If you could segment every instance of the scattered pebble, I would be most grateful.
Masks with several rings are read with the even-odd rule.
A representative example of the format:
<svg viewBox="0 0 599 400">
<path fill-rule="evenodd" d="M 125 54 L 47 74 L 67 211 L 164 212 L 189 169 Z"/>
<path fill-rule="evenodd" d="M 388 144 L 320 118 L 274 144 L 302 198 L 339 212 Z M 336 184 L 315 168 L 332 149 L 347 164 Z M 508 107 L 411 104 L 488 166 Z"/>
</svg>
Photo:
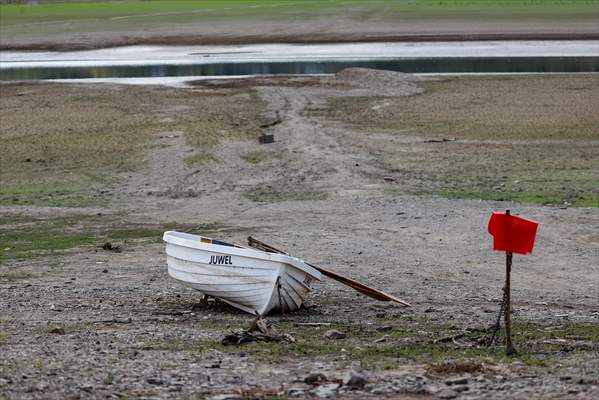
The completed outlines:
<svg viewBox="0 0 599 400">
<path fill-rule="evenodd" d="M 393 330 L 393 326 L 380 326 L 382 327 L 378 327 L 375 329 L 379 332 L 389 332 Z"/>
<path fill-rule="evenodd" d="M 439 398 L 444 399 L 452 399 L 457 397 L 458 395 L 459 394 L 455 391 L 451 389 L 442 389 L 437 395 Z"/>
<path fill-rule="evenodd" d="M 304 382 L 308 384 L 315 384 L 328 381 L 327 380 L 327 376 L 322 373 L 317 372 L 313 372 L 304 378 Z"/>
<path fill-rule="evenodd" d="M 391 336 L 387 335 L 382 336 L 382 337 L 375 340 L 374 339 L 374 343 L 383 343 L 387 342 L 390 338 L 390 337 Z"/>
<path fill-rule="evenodd" d="M 348 336 L 344 333 L 336 330 L 329 330 L 325 332 L 324 337 L 328 339 L 342 339 L 347 337 Z"/>
<path fill-rule="evenodd" d="M 66 333 L 63 327 L 52 327 L 48 332 L 52 334 L 61 334 L 61 335 Z"/>
<path fill-rule="evenodd" d="M 467 384 L 468 382 L 468 378 L 466 377 L 461 377 L 457 378 L 454 378 L 445 380 L 445 383 L 448 385 L 460 385 Z"/>
<path fill-rule="evenodd" d="M 358 390 L 364 388 L 368 381 L 367 377 L 363 374 L 355 371 L 350 371 L 350 372 L 343 381 L 344 385 L 354 390 Z"/>
<path fill-rule="evenodd" d="M 310 392 L 320 398 L 327 398 L 331 397 L 336 396 L 338 390 L 340 386 L 340 384 L 334 383 L 330 383 L 328 384 L 324 384 L 319 386 L 315 389 Z"/>
</svg>

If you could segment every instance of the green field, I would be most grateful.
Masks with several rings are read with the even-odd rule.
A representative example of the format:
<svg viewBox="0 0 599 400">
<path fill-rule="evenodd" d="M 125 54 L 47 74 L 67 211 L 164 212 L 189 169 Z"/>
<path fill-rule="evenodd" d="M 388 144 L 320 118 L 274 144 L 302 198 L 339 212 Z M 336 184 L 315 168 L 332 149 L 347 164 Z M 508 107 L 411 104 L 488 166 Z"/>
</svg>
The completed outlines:
<svg viewBox="0 0 599 400">
<path fill-rule="evenodd" d="M 87 18 L 103 18 L 108 19 L 117 17 L 134 16 L 141 18 L 152 18 L 154 13 L 168 13 L 169 18 L 177 16 L 191 19 L 206 16 L 230 16 L 264 14 L 294 14 L 299 12 L 312 13 L 335 9 L 355 8 L 367 12 L 381 12 L 395 14 L 402 13 L 402 17 L 429 16 L 457 13 L 471 13 L 512 16 L 534 14 L 563 16 L 564 13 L 584 15 L 598 11 L 599 4 L 597 0 L 500 0 L 496 1 L 480 0 L 419 0 L 411 2 L 399 1 L 364 1 L 340 0 L 318 1 L 276 0 L 213 0 L 197 1 L 183 0 L 165 1 L 159 0 L 153 1 L 127 0 L 121 1 L 84 2 L 80 1 L 51 1 L 36 5 L 26 4 L 8 4 L 0 5 L 0 22 L 4 25 L 43 22 Z"/>
<path fill-rule="evenodd" d="M 262 0 L 150 1 L 127 0 L 119 1 L 84 2 L 80 1 L 46 2 L 39 4 L 0 4 L 0 48 L 14 48 L 27 49 L 44 48 L 71 49 L 141 43 L 189 44 L 218 43 L 249 43 L 275 41 L 298 42 L 327 41 L 388 39 L 413 35 L 470 35 L 477 34 L 510 35 L 532 34 L 542 39 L 547 35 L 565 35 L 567 39 L 574 35 L 598 35 L 599 0 L 421 0 L 407 1 L 375 0 L 371 1 L 351 0 Z"/>
</svg>

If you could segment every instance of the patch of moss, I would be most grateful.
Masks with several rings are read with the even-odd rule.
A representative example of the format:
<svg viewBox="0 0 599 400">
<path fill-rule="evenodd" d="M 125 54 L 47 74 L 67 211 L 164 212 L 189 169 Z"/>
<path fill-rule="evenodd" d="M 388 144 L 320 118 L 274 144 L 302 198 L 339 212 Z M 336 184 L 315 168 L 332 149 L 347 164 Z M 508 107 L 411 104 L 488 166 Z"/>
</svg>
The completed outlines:
<svg viewBox="0 0 599 400">
<path fill-rule="evenodd" d="M 251 164 L 258 164 L 266 160 L 270 157 L 270 154 L 266 152 L 262 151 L 253 151 L 244 154 L 240 157 L 243 159 L 247 162 Z"/>
<path fill-rule="evenodd" d="M 30 273 L 25 271 L 20 271 L 8 270 L 6 271 L 0 271 L 0 282 L 2 281 L 6 281 L 10 282 L 20 280 L 28 279 L 34 276 Z M 0 259 L 1 261 L 1 257 L 2 253 L 0 253 Z"/>
<path fill-rule="evenodd" d="M 1 331 L 0 332 L 0 345 L 4 344 L 8 339 L 9 338 L 9 334 L 7 332 Z"/>
<path fill-rule="evenodd" d="M 72 176 L 66 175 L 58 177 L 54 176 L 45 176 L 39 177 L 20 175 L 14 177 L 8 182 L 0 182 L 0 205 L 29 205 L 75 207 L 102 206 L 106 204 L 108 200 L 101 189 L 107 183 L 101 179 L 86 175 L 76 175 Z"/>
<path fill-rule="evenodd" d="M 85 246 L 99 246 L 108 241 L 121 241 L 143 239 L 160 239 L 164 231 L 176 229 L 207 234 L 227 228 L 219 224 L 201 224 L 197 225 L 183 224 L 157 224 L 151 225 L 135 224 L 125 225 L 120 221 L 116 221 L 117 216 L 76 215 L 76 216 L 49 218 L 32 218 L 20 224 L 15 224 L 4 230 L 0 224 L 0 261 L 24 259 L 56 253 L 61 253 L 65 250 Z M 7 275 L 7 279 L 14 275 Z"/>
<path fill-rule="evenodd" d="M 201 165 L 208 164 L 208 163 L 217 161 L 213 154 L 207 153 L 198 153 L 196 154 L 195 154 L 185 158 L 185 162 L 188 166 Z"/>
</svg>

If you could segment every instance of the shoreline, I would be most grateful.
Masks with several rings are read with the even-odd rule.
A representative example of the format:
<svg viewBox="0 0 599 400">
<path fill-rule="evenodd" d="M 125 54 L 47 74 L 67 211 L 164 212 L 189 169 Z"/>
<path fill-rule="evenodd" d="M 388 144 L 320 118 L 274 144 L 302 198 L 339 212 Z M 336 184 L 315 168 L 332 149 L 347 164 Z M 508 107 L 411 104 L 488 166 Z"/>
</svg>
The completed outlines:
<svg viewBox="0 0 599 400">
<path fill-rule="evenodd" d="M 239 45 L 262 44 L 322 44 L 400 42 L 410 43 L 414 42 L 501 41 L 554 40 L 599 40 L 599 32 L 571 33 L 562 33 L 474 33 L 452 34 L 399 34 L 383 35 L 347 34 L 285 35 L 270 35 L 218 36 L 196 35 L 159 36 L 133 38 L 129 37 L 113 40 L 99 40 L 86 43 L 43 42 L 20 44 L 0 44 L 0 51 L 79 51 L 138 45 L 167 45 L 171 46 L 192 45 Z"/>
</svg>

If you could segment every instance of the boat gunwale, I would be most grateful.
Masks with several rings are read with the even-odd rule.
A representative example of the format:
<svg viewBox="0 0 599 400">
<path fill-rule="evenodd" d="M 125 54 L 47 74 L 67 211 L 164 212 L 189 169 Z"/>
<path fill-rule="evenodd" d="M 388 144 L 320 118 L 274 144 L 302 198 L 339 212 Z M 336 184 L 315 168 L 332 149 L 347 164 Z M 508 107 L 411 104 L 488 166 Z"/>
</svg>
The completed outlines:
<svg viewBox="0 0 599 400">
<path fill-rule="evenodd" d="M 242 247 L 227 246 L 209 243 L 203 243 L 198 240 L 204 236 L 175 231 L 166 231 L 163 235 L 163 240 L 168 244 L 214 253 L 229 254 L 241 257 L 251 258 L 260 260 L 276 262 L 287 264 L 300 270 L 321 282 L 322 275 L 318 270 L 308 265 L 298 258 L 282 254 L 270 253 L 264 251 Z M 204 264 L 195 261 L 182 259 L 192 263 Z M 192 237 L 199 238 L 193 241 Z M 183 235 L 190 237 L 186 239 Z"/>
</svg>

